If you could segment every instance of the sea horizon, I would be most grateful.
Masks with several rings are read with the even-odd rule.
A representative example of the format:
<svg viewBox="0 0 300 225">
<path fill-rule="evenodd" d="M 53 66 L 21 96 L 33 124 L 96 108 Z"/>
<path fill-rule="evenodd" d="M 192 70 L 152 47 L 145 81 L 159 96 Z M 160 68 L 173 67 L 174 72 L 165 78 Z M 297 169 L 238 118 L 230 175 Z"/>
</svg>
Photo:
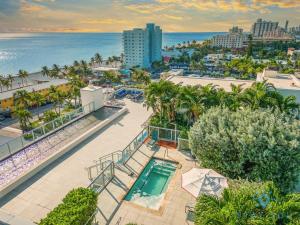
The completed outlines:
<svg viewBox="0 0 300 225">
<path fill-rule="evenodd" d="M 0 74 L 5 76 L 8 74 L 16 74 L 21 68 L 31 73 L 40 71 L 42 66 L 46 66 L 50 67 L 54 64 L 57 64 L 61 66 L 72 64 L 74 60 L 89 60 L 97 52 L 101 54 L 104 59 L 114 55 L 119 56 L 122 52 L 122 32 L 51 32 L 27 33 L 0 33 Z M 221 34 L 225 32 L 163 32 L 163 46 L 169 46 L 176 45 L 179 43 L 196 40 L 197 41 L 202 41 L 208 39 L 217 34 Z"/>
</svg>

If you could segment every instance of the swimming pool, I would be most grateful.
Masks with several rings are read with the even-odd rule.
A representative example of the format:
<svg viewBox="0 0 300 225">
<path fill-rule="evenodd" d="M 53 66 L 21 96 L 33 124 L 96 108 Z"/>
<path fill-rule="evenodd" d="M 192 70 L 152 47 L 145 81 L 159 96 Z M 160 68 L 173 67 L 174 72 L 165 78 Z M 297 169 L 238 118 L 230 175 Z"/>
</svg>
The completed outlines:
<svg viewBox="0 0 300 225">
<path fill-rule="evenodd" d="M 151 159 L 133 186 L 125 197 L 125 200 L 129 201 L 147 208 L 158 210 L 163 200 L 169 183 L 176 170 L 176 164 L 174 163 L 157 159 Z"/>
</svg>

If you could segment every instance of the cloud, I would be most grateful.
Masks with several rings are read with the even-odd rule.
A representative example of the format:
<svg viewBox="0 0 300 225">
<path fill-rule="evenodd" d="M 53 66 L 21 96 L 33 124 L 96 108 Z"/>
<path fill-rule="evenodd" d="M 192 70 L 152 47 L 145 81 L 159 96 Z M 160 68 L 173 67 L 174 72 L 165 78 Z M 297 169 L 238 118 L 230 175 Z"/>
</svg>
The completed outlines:
<svg viewBox="0 0 300 225">
<path fill-rule="evenodd" d="M 81 23 L 88 24 L 128 24 L 129 22 L 128 20 L 118 19 L 104 18 L 106 19 L 89 19 L 81 21 Z"/>
<path fill-rule="evenodd" d="M 178 7 L 189 8 L 193 8 L 202 11 L 230 11 L 240 11 L 244 12 L 258 10 L 263 10 L 267 7 L 271 7 L 274 6 L 280 8 L 295 8 L 300 7 L 300 0 L 252 0 L 248 1 L 244 0 L 213 0 L 209 1 L 205 0 L 156 0 L 156 2 L 162 5 L 177 5 Z"/>
<path fill-rule="evenodd" d="M 173 20 L 181 21 L 185 19 L 186 20 L 191 19 L 186 17 L 180 16 L 171 15 L 167 14 L 163 14 L 162 16 L 168 19 Z"/>
<path fill-rule="evenodd" d="M 21 4 L 20 12 L 21 11 L 23 13 L 29 13 L 29 14 L 31 13 L 38 12 L 46 9 L 45 8 L 44 6 L 43 6 L 31 4 L 26 1 L 22 1 Z"/>
<path fill-rule="evenodd" d="M 125 8 L 135 12 L 137 13 L 144 14 L 149 14 L 166 10 L 171 7 L 167 6 L 169 5 L 160 5 L 152 3 L 142 3 L 144 4 L 138 3 L 140 4 L 134 4 L 126 5 Z"/>
</svg>

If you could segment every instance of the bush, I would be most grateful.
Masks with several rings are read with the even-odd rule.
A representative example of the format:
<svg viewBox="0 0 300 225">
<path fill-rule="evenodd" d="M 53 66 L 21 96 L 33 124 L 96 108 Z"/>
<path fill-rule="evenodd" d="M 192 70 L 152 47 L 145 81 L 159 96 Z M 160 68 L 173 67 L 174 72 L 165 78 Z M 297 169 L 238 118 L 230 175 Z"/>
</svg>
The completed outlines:
<svg viewBox="0 0 300 225">
<path fill-rule="evenodd" d="M 300 194 L 281 195 L 278 190 L 271 182 L 263 183 L 256 183 L 244 182 L 230 189 L 225 189 L 221 197 L 219 198 L 208 195 L 202 195 L 197 199 L 197 203 L 195 209 L 195 225 L 202 225 L 215 224 L 224 225 L 228 224 L 255 225 L 289 225 L 300 224 Z"/>
<path fill-rule="evenodd" d="M 215 107 L 207 111 L 191 129 L 189 133 L 189 141 L 191 149 L 204 167 L 212 168 L 231 178 L 242 178 L 257 181 L 263 181 L 272 180 L 283 191 L 289 191 L 294 188 L 298 178 L 300 167 L 300 134 L 299 123 L 291 118 L 276 111 L 266 110 L 262 110 L 252 111 L 248 109 L 233 112 L 226 108 Z"/>
<path fill-rule="evenodd" d="M 85 188 L 77 188 L 79 189 L 74 189 L 67 194 L 63 200 L 61 204 L 60 204 L 49 213 L 45 218 L 40 221 L 39 225 L 84 225 L 92 216 L 95 211 L 97 207 L 97 194 L 93 191 L 89 189 Z"/>
</svg>

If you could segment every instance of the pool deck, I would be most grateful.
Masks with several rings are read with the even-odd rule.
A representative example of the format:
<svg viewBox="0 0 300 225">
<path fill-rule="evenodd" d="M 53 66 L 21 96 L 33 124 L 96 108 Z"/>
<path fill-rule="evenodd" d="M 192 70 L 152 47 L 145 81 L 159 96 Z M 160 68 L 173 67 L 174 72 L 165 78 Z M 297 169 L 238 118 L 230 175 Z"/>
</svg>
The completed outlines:
<svg viewBox="0 0 300 225">
<path fill-rule="evenodd" d="M 85 168 L 92 165 L 94 160 L 100 157 L 124 148 L 141 130 L 141 126 L 151 114 L 141 103 L 135 103 L 129 100 L 125 99 L 126 106 L 130 112 L 117 119 L 100 131 L 96 133 L 56 161 L 31 178 L 5 197 L 0 200 L 0 222 L 11 224 L 26 224 L 24 221 L 38 222 L 42 218 L 51 210 L 59 204 L 64 196 L 72 189 L 81 186 L 86 187 L 89 183 L 88 177 Z M 13 220 L 18 222 L 12 222 Z"/>
<path fill-rule="evenodd" d="M 98 202 L 99 211 L 96 216 L 98 224 L 125 225 L 128 223 L 136 223 L 139 225 L 174 225 L 193 224 L 193 222 L 187 220 L 187 215 L 185 212 L 185 205 L 189 203 L 195 203 L 196 199 L 190 194 L 181 188 L 181 175 L 192 168 L 197 166 L 195 162 L 189 155 L 184 152 L 179 151 L 172 147 L 162 145 L 155 153 L 144 144 L 140 149 L 133 157 L 136 160 L 130 161 L 127 164 L 140 174 L 147 163 L 153 157 L 174 161 L 180 163 L 167 189 L 165 198 L 160 209 L 158 210 L 151 210 L 127 201 L 123 200 L 126 194 L 137 178 L 138 177 L 131 177 L 122 171 L 116 170 L 116 175 L 112 182 L 107 185 L 103 192 L 99 195 Z M 136 164 L 137 160 L 141 165 Z"/>
</svg>

